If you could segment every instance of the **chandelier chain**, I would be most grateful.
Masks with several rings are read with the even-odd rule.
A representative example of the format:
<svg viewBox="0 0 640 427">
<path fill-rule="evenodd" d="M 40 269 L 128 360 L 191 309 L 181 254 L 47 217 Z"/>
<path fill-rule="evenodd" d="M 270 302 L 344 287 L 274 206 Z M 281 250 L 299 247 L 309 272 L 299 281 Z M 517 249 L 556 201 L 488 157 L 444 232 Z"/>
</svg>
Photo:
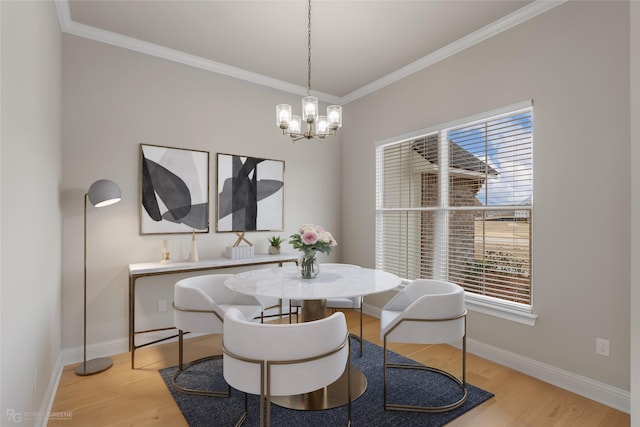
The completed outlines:
<svg viewBox="0 0 640 427">
<path fill-rule="evenodd" d="M 310 95 L 311 85 L 311 0 L 309 0 L 308 3 L 308 78 L 307 91 L 307 95 Z"/>
</svg>

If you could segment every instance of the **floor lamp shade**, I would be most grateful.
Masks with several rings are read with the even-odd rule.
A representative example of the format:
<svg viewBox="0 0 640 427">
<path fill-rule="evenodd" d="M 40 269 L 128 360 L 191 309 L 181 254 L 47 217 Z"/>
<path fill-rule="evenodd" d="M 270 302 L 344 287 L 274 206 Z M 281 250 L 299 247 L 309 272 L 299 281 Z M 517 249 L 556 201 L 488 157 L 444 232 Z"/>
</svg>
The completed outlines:
<svg viewBox="0 0 640 427">
<path fill-rule="evenodd" d="M 104 207 L 116 203 L 121 200 L 121 191 L 117 184 L 112 181 L 104 179 L 102 179 L 93 183 L 88 190 L 88 198 L 92 205 L 96 207 Z"/>
<path fill-rule="evenodd" d="M 87 334 L 86 330 L 87 318 L 87 198 L 94 207 L 104 207 L 121 201 L 121 191 L 117 184 L 110 180 L 102 179 L 93 183 L 84 197 L 84 296 L 84 324 L 83 335 L 83 362 L 77 366 L 75 371 L 77 375 L 83 376 L 92 375 L 107 370 L 113 365 L 113 361 L 107 357 L 103 357 L 90 360 L 87 360 Z"/>
</svg>

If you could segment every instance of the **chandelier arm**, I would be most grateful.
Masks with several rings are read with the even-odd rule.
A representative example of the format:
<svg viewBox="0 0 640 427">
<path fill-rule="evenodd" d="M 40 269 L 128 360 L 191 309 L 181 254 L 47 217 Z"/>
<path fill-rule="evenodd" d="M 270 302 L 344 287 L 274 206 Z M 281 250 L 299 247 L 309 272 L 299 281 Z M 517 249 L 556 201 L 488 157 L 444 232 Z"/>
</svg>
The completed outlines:
<svg viewBox="0 0 640 427">
<path fill-rule="evenodd" d="M 292 136 L 292 143 L 296 142 L 302 139 L 306 139 L 306 136 L 303 134 L 296 134 L 299 136 Z"/>
</svg>

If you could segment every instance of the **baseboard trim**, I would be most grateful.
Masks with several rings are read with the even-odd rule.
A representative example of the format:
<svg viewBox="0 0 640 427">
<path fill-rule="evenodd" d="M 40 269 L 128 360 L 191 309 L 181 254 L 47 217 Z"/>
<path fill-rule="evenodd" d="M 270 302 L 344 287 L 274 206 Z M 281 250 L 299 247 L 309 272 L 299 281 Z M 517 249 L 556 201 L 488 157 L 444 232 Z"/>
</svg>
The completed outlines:
<svg viewBox="0 0 640 427">
<path fill-rule="evenodd" d="M 51 412 L 63 370 L 62 353 L 59 353 L 58 357 L 55 363 L 54 369 L 51 377 L 40 409 L 39 414 L 44 414 L 46 416 L 38 417 L 34 425 L 38 427 L 46 427 L 50 419 L 56 419 L 67 418 L 72 415 L 68 413 L 60 414 L 52 414 Z"/>
<path fill-rule="evenodd" d="M 471 353 L 553 385 L 621 411 L 629 414 L 631 401 L 630 392 L 541 362 L 479 341 L 467 338 L 467 351 Z M 381 308 L 364 303 L 363 312 L 376 318 L 380 318 Z"/>
<path fill-rule="evenodd" d="M 118 339 L 94 344 L 87 345 L 87 360 L 89 360 L 100 357 L 108 357 L 117 354 L 129 351 L 127 338 Z M 62 355 L 62 362 L 64 366 L 75 364 L 82 362 L 84 349 L 81 346 L 63 350 Z"/>
<path fill-rule="evenodd" d="M 467 339 L 467 350 L 471 353 L 538 379 L 626 413 L 630 413 L 630 392 L 621 389 L 572 372 L 567 371 L 503 349 L 471 339 Z"/>
</svg>

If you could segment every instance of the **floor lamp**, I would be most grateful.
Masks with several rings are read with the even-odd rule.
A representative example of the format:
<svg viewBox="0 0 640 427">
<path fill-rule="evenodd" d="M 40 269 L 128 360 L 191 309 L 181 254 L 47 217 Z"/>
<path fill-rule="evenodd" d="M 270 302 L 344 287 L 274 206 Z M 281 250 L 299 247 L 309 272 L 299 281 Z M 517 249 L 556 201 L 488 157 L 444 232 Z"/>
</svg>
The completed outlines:
<svg viewBox="0 0 640 427">
<path fill-rule="evenodd" d="M 83 349 L 83 363 L 78 366 L 75 371 L 77 375 L 82 376 L 92 375 L 109 369 L 113 364 L 112 359 L 107 357 L 93 359 L 88 361 L 86 356 L 87 340 L 86 328 L 87 320 L 87 198 L 94 207 L 104 207 L 121 201 L 121 191 L 117 184 L 109 180 L 102 179 L 95 182 L 91 185 L 88 191 L 84 196 L 84 297 L 84 326 Z"/>
</svg>

